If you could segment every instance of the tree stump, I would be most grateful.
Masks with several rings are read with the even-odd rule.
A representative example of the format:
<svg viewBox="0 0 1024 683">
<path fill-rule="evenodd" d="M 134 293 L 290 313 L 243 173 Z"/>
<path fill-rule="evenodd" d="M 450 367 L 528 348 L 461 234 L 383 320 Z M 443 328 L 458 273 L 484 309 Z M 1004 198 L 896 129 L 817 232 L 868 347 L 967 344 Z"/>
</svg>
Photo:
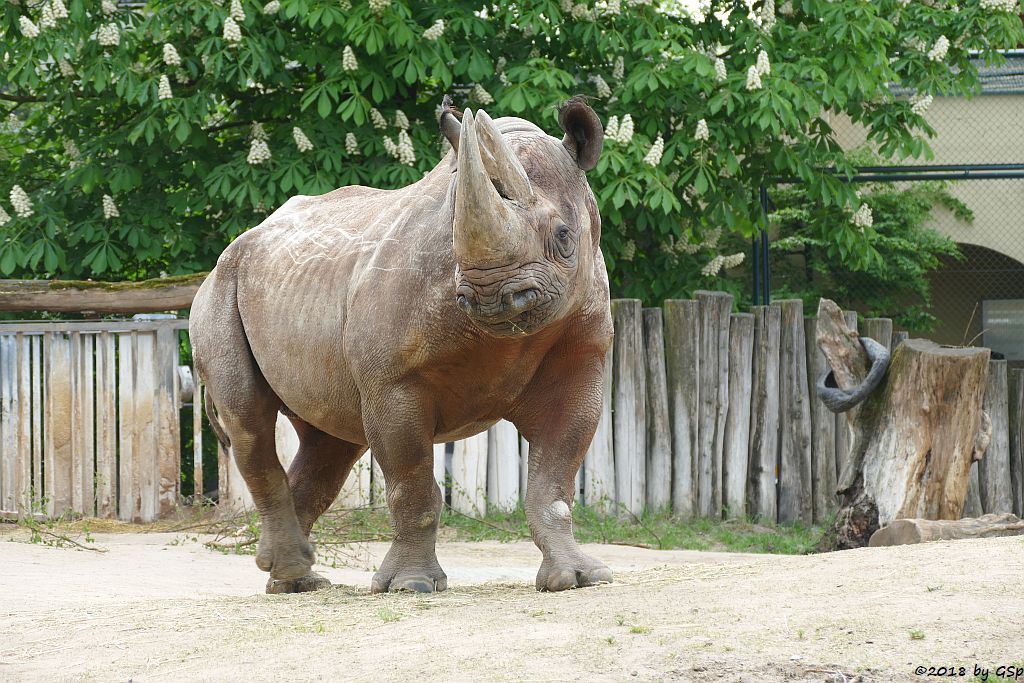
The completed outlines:
<svg viewBox="0 0 1024 683">
<path fill-rule="evenodd" d="M 831 550 L 866 546 L 872 534 L 896 518 L 959 519 L 964 506 L 971 463 L 981 458 L 990 437 L 991 426 L 982 409 L 991 352 L 984 348 L 948 348 L 920 339 L 907 339 L 894 351 L 886 373 L 887 349 L 869 339 L 862 339 L 847 327 L 838 305 L 824 298 L 819 305 L 817 341 L 832 371 L 817 381 L 818 396 L 835 412 L 847 412 L 853 436 L 852 450 L 836 486 L 841 506 L 833 527 L 820 542 L 820 549 Z"/>
</svg>

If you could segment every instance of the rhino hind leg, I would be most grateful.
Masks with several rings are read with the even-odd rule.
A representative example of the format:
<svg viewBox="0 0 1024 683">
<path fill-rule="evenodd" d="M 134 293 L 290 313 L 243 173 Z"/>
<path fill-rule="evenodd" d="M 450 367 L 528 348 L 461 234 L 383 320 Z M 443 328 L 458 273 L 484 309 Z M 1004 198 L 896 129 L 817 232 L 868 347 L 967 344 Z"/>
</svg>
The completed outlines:
<svg viewBox="0 0 1024 683">
<path fill-rule="evenodd" d="M 233 273 L 219 266 L 198 293 L 192 310 L 190 329 L 196 365 L 216 406 L 217 418 L 230 441 L 232 455 L 256 505 L 261 521 L 261 534 L 256 556 L 256 564 L 276 580 L 292 580 L 308 576 L 314 560 L 314 550 L 299 526 L 287 478 L 276 452 L 275 435 L 276 413 L 281 403 L 264 378 L 251 352 L 237 307 Z"/>
</svg>

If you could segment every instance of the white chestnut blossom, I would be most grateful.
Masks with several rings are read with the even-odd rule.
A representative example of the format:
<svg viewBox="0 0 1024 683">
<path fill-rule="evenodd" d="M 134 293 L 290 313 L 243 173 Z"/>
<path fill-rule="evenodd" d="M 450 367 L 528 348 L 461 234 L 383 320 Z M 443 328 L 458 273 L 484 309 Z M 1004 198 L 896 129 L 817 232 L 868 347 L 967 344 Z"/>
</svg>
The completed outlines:
<svg viewBox="0 0 1024 683">
<path fill-rule="evenodd" d="M 16 214 L 22 218 L 27 218 L 33 215 L 34 211 L 30 198 L 20 185 L 16 184 L 11 188 L 9 196 L 11 204 Z"/>
<path fill-rule="evenodd" d="M 713 277 L 717 275 L 723 266 L 724 261 L 724 257 L 720 255 L 716 255 L 701 270 L 702 275 L 706 277 Z"/>
<path fill-rule="evenodd" d="M 11 219 L 11 217 L 1 205 L 0 207 L 0 226 L 7 224 Z"/>
<path fill-rule="evenodd" d="M 584 3 L 574 4 L 571 10 L 572 17 L 577 20 L 592 20 L 594 15 L 589 7 Z"/>
<path fill-rule="evenodd" d="M 1017 0 L 980 0 L 979 7 L 982 9 L 1000 12 L 1016 12 L 1017 8 Z"/>
<path fill-rule="evenodd" d="M 237 43 L 241 41 L 242 37 L 241 29 L 234 19 L 230 16 L 225 19 L 223 27 L 223 39 L 231 43 Z"/>
<path fill-rule="evenodd" d="M 52 28 L 56 26 L 56 18 L 53 13 L 52 8 L 49 4 L 44 4 L 40 15 L 39 26 L 41 29 Z"/>
<path fill-rule="evenodd" d="M 371 11 L 378 15 L 382 13 L 390 4 L 390 0 L 369 0 L 368 4 Z"/>
<path fill-rule="evenodd" d="M 101 10 L 104 15 L 109 15 L 115 13 L 117 10 L 117 6 L 115 0 L 102 0 L 101 5 Z"/>
<path fill-rule="evenodd" d="M 660 133 L 644 158 L 645 162 L 653 167 L 657 167 L 660 163 L 664 150 L 664 141 Z"/>
<path fill-rule="evenodd" d="M 919 93 L 912 96 L 909 101 L 911 106 L 911 110 L 914 114 L 923 115 L 929 108 L 933 101 L 933 96 L 926 93 Z"/>
<path fill-rule="evenodd" d="M 300 153 L 304 153 L 313 150 L 314 146 L 304 132 L 300 127 L 293 127 L 292 134 L 296 145 Z"/>
<path fill-rule="evenodd" d="M 932 61 L 941 61 L 946 57 L 949 47 L 949 40 L 944 35 L 940 35 L 933 47 L 927 52 L 927 57 Z"/>
<path fill-rule="evenodd" d="M 511 85 L 511 82 L 506 73 L 502 72 L 499 75 L 499 81 L 502 85 L 507 86 Z"/>
<path fill-rule="evenodd" d="M 621 55 L 616 58 L 612 73 L 612 77 L 617 80 L 622 80 L 624 77 L 624 59 Z"/>
<path fill-rule="evenodd" d="M 702 241 L 701 246 L 708 249 L 712 249 L 716 248 L 722 235 L 722 230 L 720 227 L 716 227 L 705 235 Z"/>
<path fill-rule="evenodd" d="M 494 69 L 498 72 L 503 72 L 507 64 L 507 59 L 502 55 L 497 61 Z"/>
<path fill-rule="evenodd" d="M 871 207 L 867 203 L 862 203 L 856 212 L 852 215 L 852 221 L 853 225 L 859 228 L 863 231 L 866 227 L 871 227 L 873 223 L 873 216 Z"/>
<path fill-rule="evenodd" d="M 260 165 L 271 158 L 271 153 L 267 144 L 263 139 L 253 139 L 247 157 L 247 162 L 251 165 Z"/>
<path fill-rule="evenodd" d="M 80 152 L 75 142 L 70 139 L 65 139 L 63 143 L 65 154 L 72 160 L 76 160 L 80 158 Z"/>
<path fill-rule="evenodd" d="M 397 146 L 391 138 L 390 136 L 385 136 L 382 141 L 385 149 L 388 153 L 390 155 L 397 158 L 398 150 Z"/>
<path fill-rule="evenodd" d="M 789 16 L 793 15 L 794 11 L 792 0 L 785 0 L 778 8 L 777 13 L 784 16 Z"/>
<path fill-rule="evenodd" d="M 398 138 L 397 153 L 396 155 L 400 163 L 411 166 L 415 163 L 416 159 L 415 152 L 410 136 L 406 130 L 400 130 Z"/>
<path fill-rule="evenodd" d="M 346 71 L 354 71 L 358 69 L 358 62 L 351 46 L 346 44 L 342 54 L 342 68 Z"/>
<path fill-rule="evenodd" d="M 615 140 L 624 145 L 628 144 L 631 142 L 634 132 L 634 124 L 630 113 L 623 116 L 619 125 L 618 134 Z"/>
<path fill-rule="evenodd" d="M 113 199 L 110 195 L 106 194 L 102 198 L 102 206 L 104 218 L 108 220 L 114 218 L 120 217 L 119 211 Z"/>
<path fill-rule="evenodd" d="M 774 0 L 764 0 L 761 10 L 760 19 L 761 28 L 765 31 L 770 32 L 776 23 L 776 10 Z"/>
<path fill-rule="evenodd" d="M 236 21 L 243 21 L 246 19 L 246 15 L 242 6 L 240 0 L 232 0 L 231 3 L 229 13 L 230 17 Z"/>
<path fill-rule="evenodd" d="M 60 72 L 62 76 L 67 77 L 71 77 L 75 75 L 74 67 L 65 59 L 59 59 L 58 62 L 58 67 Z"/>
<path fill-rule="evenodd" d="M 265 15 L 272 15 L 277 13 L 280 9 L 280 4 L 279 0 L 272 0 L 266 3 L 262 9 L 262 13 Z"/>
<path fill-rule="evenodd" d="M 438 19 L 435 23 L 425 30 L 423 34 L 423 38 L 430 41 L 436 41 L 444 34 L 445 26 L 443 19 Z"/>
<path fill-rule="evenodd" d="M 721 58 L 715 57 L 714 62 L 715 78 L 717 82 L 724 82 L 727 78 L 727 71 L 725 62 Z"/>
<path fill-rule="evenodd" d="M 761 88 L 762 84 L 759 71 L 756 65 L 751 65 L 748 70 L 747 75 L 746 89 L 749 91 L 754 91 Z"/>
<path fill-rule="evenodd" d="M 396 110 L 395 115 L 395 127 L 402 129 L 408 129 L 410 125 L 408 118 L 402 110 Z"/>
<path fill-rule="evenodd" d="M 745 259 L 745 252 L 737 252 L 735 254 L 724 256 L 722 262 L 722 269 L 730 269 L 739 266 Z"/>
<path fill-rule="evenodd" d="M 165 100 L 173 98 L 173 96 L 170 81 L 167 75 L 161 75 L 159 80 L 158 89 L 158 100 Z"/>
<path fill-rule="evenodd" d="M 350 132 L 346 134 L 345 141 L 345 146 L 346 152 L 350 155 L 360 155 L 361 153 L 359 148 L 357 139 L 354 133 Z"/>
<path fill-rule="evenodd" d="M 62 0 L 51 0 L 50 4 L 51 12 L 56 19 L 64 19 L 69 17 L 67 8 Z"/>
<path fill-rule="evenodd" d="M 756 65 L 760 75 L 767 75 L 771 73 L 771 68 L 767 52 L 765 50 L 761 50 L 758 55 Z"/>
<path fill-rule="evenodd" d="M 573 6 L 573 0 L 561 0 L 559 2 L 562 13 L 567 14 L 571 13 Z"/>
<path fill-rule="evenodd" d="M 698 141 L 705 141 L 709 140 L 709 129 L 707 125 L 706 120 L 702 118 L 697 122 L 694 139 Z"/>
<path fill-rule="evenodd" d="M 19 16 L 19 27 L 22 34 L 27 38 L 37 38 L 41 30 L 31 21 L 31 19 L 25 16 Z"/>
<path fill-rule="evenodd" d="M 601 75 L 593 75 L 589 78 L 594 84 L 597 94 L 599 98 L 605 99 L 611 96 L 612 92 L 609 86 Z"/>
<path fill-rule="evenodd" d="M 381 130 L 385 129 L 387 126 L 387 121 L 380 111 L 375 108 L 370 108 L 370 119 L 374 127 Z"/>
<path fill-rule="evenodd" d="M 636 250 L 636 246 L 634 241 L 630 240 L 624 245 L 621 256 L 623 260 L 628 261 L 632 261 L 635 256 Z"/>
<path fill-rule="evenodd" d="M 120 30 L 117 24 L 112 22 L 104 25 L 99 28 L 97 32 L 97 40 L 100 45 L 105 46 L 118 46 L 120 42 Z"/>
<path fill-rule="evenodd" d="M 171 66 L 179 66 L 181 63 L 181 58 L 174 45 L 166 42 L 163 46 L 163 60 L 166 65 Z"/>
<path fill-rule="evenodd" d="M 604 8 L 603 13 L 607 15 L 618 16 L 621 12 L 621 0 L 608 0 L 605 4 Z"/>
<path fill-rule="evenodd" d="M 480 104 L 487 105 L 491 104 L 495 101 L 493 98 L 481 84 L 475 83 L 471 94 Z"/>
<path fill-rule="evenodd" d="M 614 115 L 609 118 L 604 130 L 605 138 L 609 140 L 616 140 L 619 132 L 619 120 L 617 115 Z"/>
</svg>

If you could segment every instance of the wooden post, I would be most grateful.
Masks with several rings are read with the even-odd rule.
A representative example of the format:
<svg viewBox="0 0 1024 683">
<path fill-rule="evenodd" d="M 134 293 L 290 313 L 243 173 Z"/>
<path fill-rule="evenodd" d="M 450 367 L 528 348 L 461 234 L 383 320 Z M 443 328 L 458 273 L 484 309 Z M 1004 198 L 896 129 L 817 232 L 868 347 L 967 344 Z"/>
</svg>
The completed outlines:
<svg viewBox="0 0 1024 683">
<path fill-rule="evenodd" d="M 193 420 L 192 424 L 193 446 L 193 504 L 200 505 L 205 497 L 203 466 L 203 436 L 204 386 L 197 373 L 193 372 L 195 380 L 193 392 Z"/>
<path fill-rule="evenodd" d="M 178 504 L 181 474 L 180 439 L 180 410 L 179 385 L 177 373 L 179 362 L 179 331 L 166 327 L 157 330 L 155 337 L 156 362 L 154 366 L 156 389 L 156 451 L 158 516 L 163 517 L 173 514 Z"/>
<path fill-rule="evenodd" d="M 18 333 L 16 337 L 17 393 L 17 409 L 15 417 L 17 421 L 17 452 L 15 489 L 17 493 L 16 505 L 19 516 L 25 517 L 34 512 L 32 502 L 32 446 L 31 423 L 31 355 L 30 338 L 23 333 Z"/>
<path fill-rule="evenodd" d="M 518 504 L 520 479 L 519 464 L 519 440 L 517 428 L 507 420 L 501 420 L 488 430 L 487 459 L 488 463 L 487 482 L 487 501 L 489 506 L 503 512 L 510 512 L 515 510 Z"/>
<path fill-rule="evenodd" d="M 877 528 L 900 518 L 953 519 L 959 518 L 967 491 L 967 477 L 971 462 L 984 447 L 988 437 L 981 408 L 988 368 L 989 349 L 967 348 L 945 348 L 928 341 L 912 339 L 901 344 L 893 355 L 883 380 L 858 407 L 851 458 L 838 485 L 842 503 L 834 526 L 821 545 L 833 549 L 864 546 Z M 857 393 L 864 382 L 856 379 L 866 373 L 869 358 L 856 334 L 847 329 L 837 305 L 824 298 L 819 305 L 817 340 L 826 356 L 840 391 Z M 942 399 L 956 391 L 957 402 Z"/>
<path fill-rule="evenodd" d="M 991 439 L 983 457 L 979 463 L 979 479 L 982 508 L 985 513 L 1004 513 L 1013 511 L 1013 494 L 1010 470 L 1009 430 L 1007 376 L 1007 360 L 991 360 L 984 398 L 984 409 L 990 418 L 992 427 Z"/>
<path fill-rule="evenodd" d="M 725 423 L 728 410 L 729 376 L 729 322 L 733 299 L 731 295 L 721 292 L 698 291 L 694 294 L 701 308 L 700 349 L 699 372 L 700 377 L 699 400 L 699 424 L 698 431 L 699 443 L 697 488 L 699 514 L 705 517 L 720 518 L 722 514 L 722 478 Z"/>
<path fill-rule="evenodd" d="M 587 506 L 606 513 L 611 510 L 615 495 L 615 463 L 613 447 L 612 386 L 613 351 L 609 349 L 606 356 L 603 377 L 602 411 L 600 420 L 593 440 L 584 458 L 584 499 Z M 526 467 L 529 444 L 522 437 L 521 442 L 523 481 L 521 493 L 525 502 L 525 489 Z"/>
<path fill-rule="evenodd" d="M 16 393 L 17 361 L 15 347 L 15 339 L 13 335 L 1 335 L 0 340 L 0 511 L 13 514 L 17 509 L 17 500 L 19 493 L 16 489 L 15 479 L 17 451 L 17 434 L 15 421 L 17 413 Z"/>
<path fill-rule="evenodd" d="M 777 497 L 776 474 L 778 463 L 779 441 L 779 381 L 781 310 L 777 305 L 753 307 L 754 329 L 752 360 L 752 399 L 747 491 L 748 501 L 748 511 L 750 515 L 774 523 L 777 518 Z"/>
<path fill-rule="evenodd" d="M 730 316 L 729 345 L 728 410 L 725 428 L 723 466 L 723 501 L 726 514 L 733 518 L 742 518 L 746 513 L 746 489 L 750 438 L 754 316 L 748 313 L 739 313 Z"/>
<path fill-rule="evenodd" d="M 1019 516 L 1024 516 L 1024 437 L 1021 432 L 1024 427 L 1024 369 L 1013 369 L 1011 373 L 1009 409 L 1011 479 L 1014 497 L 1014 511 Z"/>
<path fill-rule="evenodd" d="M 782 310 L 780 349 L 780 448 L 778 510 L 779 521 L 813 523 L 813 500 L 811 480 L 811 424 L 807 374 L 806 349 L 804 338 L 803 305 L 801 299 L 777 300 Z"/>
<path fill-rule="evenodd" d="M 815 522 L 819 522 L 828 518 L 835 510 L 837 505 L 836 486 L 836 432 L 837 424 L 836 415 L 830 411 L 815 394 L 815 384 L 818 377 L 828 368 L 824 355 L 817 346 L 816 339 L 817 317 L 805 318 L 805 335 L 808 370 L 808 392 L 811 410 L 812 430 L 812 473 L 813 513 Z"/>
<path fill-rule="evenodd" d="M 835 415 L 836 425 L 836 478 L 837 484 L 849 460 L 852 443 L 852 435 L 850 419 L 857 414 L 858 409 L 856 408 L 848 413 Z M 851 332 L 856 333 L 858 329 L 858 319 L 856 311 L 844 311 L 842 313 L 846 326 Z M 863 381 L 862 375 L 858 381 Z"/>
<path fill-rule="evenodd" d="M 887 318 L 866 318 L 864 322 L 864 328 L 862 335 L 874 340 L 886 348 L 892 350 L 893 327 L 892 320 Z"/>
<path fill-rule="evenodd" d="M 55 517 L 68 511 L 72 504 L 72 385 L 71 340 L 64 332 L 46 333 L 45 372 L 44 387 L 46 404 L 43 413 L 45 438 L 44 473 L 47 517 Z"/>
<path fill-rule="evenodd" d="M 32 336 L 30 345 L 32 349 L 31 374 L 32 414 L 31 422 L 32 436 L 32 474 L 33 490 L 32 513 L 42 513 L 44 509 L 43 501 L 45 494 L 43 475 L 43 469 L 44 447 L 42 437 L 43 414 L 45 399 L 43 390 L 44 386 L 44 367 L 42 354 L 43 348 L 43 334 Z"/>
<path fill-rule="evenodd" d="M 699 394 L 700 304 L 694 300 L 665 300 L 664 305 L 664 328 L 666 355 L 666 372 L 673 454 L 672 510 L 674 515 L 682 519 L 692 519 L 696 513 L 697 455 L 699 451 Z"/>
<path fill-rule="evenodd" d="M 628 512 L 638 515 L 642 512 L 645 503 L 646 445 L 646 419 L 645 402 L 646 398 L 641 303 L 638 299 L 621 299 L 611 301 L 615 335 L 613 346 L 613 432 L 615 467 L 616 502 Z"/>
<path fill-rule="evenodd" d="M 904 330 L 897 330 L 892 333 L 891 345 L 891 349 L 895 349 L 898 345 L 905 341 L 909 338 L 909 333 Z"/>
<path fill-rule="evenodd" d="M 644 308 L 643 313 L 643 323 L 646 376 L 646 415 L 647 421 L 646 504 L 648 510 L 661 512 L 670 508 L 672 488 L 672 446 L 670 429 L 662 314 L 661 308 Z"/>
<path fill-rule="evenodd" d="M 486 431 L 454 443 L 452 464 L 452 508 L 464 514 L 482 517 L 486 514 L 486 500 L 487 452 L 488 436 Z"/>
</svg>

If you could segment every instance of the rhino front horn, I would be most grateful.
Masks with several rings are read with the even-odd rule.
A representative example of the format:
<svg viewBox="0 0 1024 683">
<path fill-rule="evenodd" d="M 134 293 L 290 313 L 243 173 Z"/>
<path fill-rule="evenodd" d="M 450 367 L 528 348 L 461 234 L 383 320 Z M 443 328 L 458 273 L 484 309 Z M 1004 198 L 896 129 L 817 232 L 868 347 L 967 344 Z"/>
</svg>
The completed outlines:
<svg viewBox="0 0 1024 683">
<path fill-rule="evenodd" d="M 500 194 L 484 162 L 478 122 L 468 107 L 463 116 L 459 141 L 454 216 L 454 246 L 456 259 L 464 266 L 482 267 L 513 263 L 521 250 L 524 237 L 517 228 L 518 223 L 512 214 L 513 209 Z M 524 172 L 520 178 L 502 185 L 503 190 L 522 195 L 523 187 L 520 181 L 525 181 L 527 190 L 530 186 Z M 494 157 L 492 149 L 486 151 L 490 162 Z"/>
</svg>

